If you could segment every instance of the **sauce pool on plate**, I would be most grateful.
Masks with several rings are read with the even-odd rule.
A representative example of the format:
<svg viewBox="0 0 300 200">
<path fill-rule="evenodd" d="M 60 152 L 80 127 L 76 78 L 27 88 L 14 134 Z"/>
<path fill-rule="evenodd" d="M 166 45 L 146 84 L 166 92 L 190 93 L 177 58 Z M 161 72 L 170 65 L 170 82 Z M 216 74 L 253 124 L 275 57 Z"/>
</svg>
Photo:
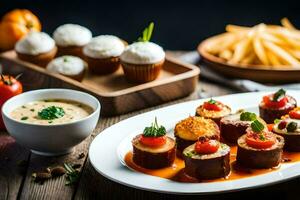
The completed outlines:
<svg viewBox="0 0 300 200">
<path fill-rule="evenodd" d="M 45 100 L 39 100 L 30 102 L 19 107 L 13 110 L 10 115 L 13 119 L 27 123 L 33 124 L 46 125 L 61 124 L 73 122 L 80 120 L 90 115 L 94 110 L 89 106 L 79 102 L 70 100 L 56 99 L 47 99 Z"/>
</svg>

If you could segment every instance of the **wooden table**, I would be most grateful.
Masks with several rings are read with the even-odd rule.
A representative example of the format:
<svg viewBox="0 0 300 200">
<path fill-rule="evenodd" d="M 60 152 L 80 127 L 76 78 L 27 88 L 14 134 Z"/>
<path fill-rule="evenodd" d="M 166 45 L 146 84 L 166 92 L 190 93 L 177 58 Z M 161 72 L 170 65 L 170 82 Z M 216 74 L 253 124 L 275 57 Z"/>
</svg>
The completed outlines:
<svg viewBox="0 0 300 200">
<path fill-rule="evenodd" d="M 76 147 L 73 153 L 65 156 L 55 157 L 43 157 L 33 154 L 28 150 L 19 145 L 5 132 L 0 132 L 0 200 L 5 199 L 67 199 L 127 199 L 186 199 L 239 199 L 243 196 L 255 198 L 260 197 L 267 198 L 274 197 L 284 199 L 295 199 L 298 192 L 297 189 L 300 184 L 299 178 L 287 182 L 262 188 L 238 192 L 222 194 L 202 196 L 180 196 L 163 194 L 148 192 L 127 187 L 111 181 L 102 176 L 95 171 L 87 158 L 88 148 L 94 137 L 104 129 L 126 118 L 158 108 L 177 103 L 199 98 L 204 94 L 210 96 L 216 96 L 238 92 L 231 89 L 227 88 L 204 81 L 200 81 L 197 91 L 188 97 L 162 105 L 155 107 L 119 116 L 107 118 L 101 118 L 95 130 L 89 138 Z M 82 164 L 81 171 L 81 176 L 79 182 L 72 186 L 65 186 L 65 181 L 64 177 L 55 178 L 47 181 L 42 185 L 33 182 L 31 176 L 33 172 L 40 171 L 49 166 L 59 165 L 66 162 Z M 84 158 L 78 159 L 80 153 L 84 153 Z"/>
</svg>

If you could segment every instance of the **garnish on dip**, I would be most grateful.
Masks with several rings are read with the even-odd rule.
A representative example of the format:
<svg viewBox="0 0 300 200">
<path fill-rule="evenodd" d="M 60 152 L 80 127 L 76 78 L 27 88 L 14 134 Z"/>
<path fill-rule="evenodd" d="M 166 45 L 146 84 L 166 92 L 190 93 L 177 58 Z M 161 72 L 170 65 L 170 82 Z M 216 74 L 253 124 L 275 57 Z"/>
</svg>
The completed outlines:
<svg viewBox="0 0 300 200">
<path fill-rule="evenodd" d="M 269 148 L 275 143 L 276 139 L 274 135 L 265 128 L 264 124 L 257 120 L 254 120 L 251 124 L 251 129 L 247 131 L 246 143 L 251 147 L 259 149 L 264 149 Z"/>
<path fill-rule="evenodd" d="M 223 106 L 224 105 L 220 102 L 213 99 L 208 100 L 210 101 L 204 102 L 203 106 L 204 108 L 204 109 L 208 110 L 221 111 Z"/>
<path fill-rule="evenodd" d="M 200 154 L 211 154 L 217 152 L 218 149 L 220 145 L 219 141 L 213 139 L 209 139 L 205 137 L 201 137 L 200 136 L 199 141 L 196 142 L 195 147 L 195 151 Z"/>
<path fill-rule="evenodd" d="M 279 89 L 278 91 L 273 94 L 267 95 L 263 97 L 263 101 L 267 107 L 274 108 L 280 108 L 285 106 L 288 101 L 287 97 L 286 96 L 286 91 L 283 89 Z"/>
<path fill-rule="evenodd" d="M 289 117 L 293 119 L 300 119 L 300 107 L 297 107 L 295 108 L 291 111 L 289 113 Z"/>
<path fill-rule="evenodd" d="M 155 116 L 155 122 L 151 124 L 151 126 L 145 128 L 141 137 L 140 138 L 140 142 L 145 145 L 147 146 L 154 147 L 158 147 L 164 145 L 166 142 L 166 131 L 165 127 L 161 126 L 158 125 L 157 119 Z"/>
<path fill-rule="evenodd" d="M 63 117 L 65 114 L 65 112 L 63 108 L 55 106 L 52 106 L 45 108 L 39 112 L 38 113 L 38 117 L 45 120 L 51 120 Z"/>
</svg>

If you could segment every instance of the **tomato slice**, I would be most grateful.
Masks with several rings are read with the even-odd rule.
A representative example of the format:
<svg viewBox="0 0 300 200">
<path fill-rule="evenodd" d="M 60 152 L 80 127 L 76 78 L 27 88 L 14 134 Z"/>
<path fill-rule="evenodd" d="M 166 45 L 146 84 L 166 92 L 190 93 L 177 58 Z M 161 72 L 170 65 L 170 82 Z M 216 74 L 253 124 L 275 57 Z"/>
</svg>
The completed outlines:
<svg viewBox="0 0 300 200">
<path fill-rule="evenodd" d="M 220 102 L 212 103 L 208 102 L 204 102 L 203 107 L 204 109 L 208 110 L 221 111 L 222 109 L 222 104 Z"/>
<path fill-rule="evenodd" d="M 269 131 L 272 131 L 274 126 L 274 124 L 267 124 L 267 127 Z"/>
<path fill-rule="evenodd" d="M 219 142 L 216 140 L 209 140 L 205 141 L 200 141 L 196 142 L 195 147 L 195 151 L 200 154 L 211 154 L 217 152 L 217 151 L 219 147 Z"/>
<path fill-rule="evenodd" d="M 275 143 L 276 138 L 275 137 L 272 133 L 268 133 L 264 132 L 259 133 L 249 132 L 251 133 L 247 133 L 246 140 L 247 145 L 249 145 L 251 147 L 258 149 L 264 149 L 272 147 Z"/>
<path fill-rule="evenodd" d="M 289 116 L 294 119 L 300 119 L 300 110 L 293 110 L 289 112 Z"/>
<path fill-rule="evenodd" d="M 152 137 L 146 137 L 142 135 L 140 138 L 140 141 L 143 145 L 151 147 L 159 147 L 165 144 L 166 142 L 166 136 Z"/>
<path fill-rule="evenodd" d="M 272 108 L 280 108 L 285 106 L 288 101 L 287 97 L 284 97 L 282 98 L 278 101 L 273 101 L 272 98 L 273 100 L 273 95 L 268 95 L 263 97 L 263 101 L 267 107 Z"/>
</svg>

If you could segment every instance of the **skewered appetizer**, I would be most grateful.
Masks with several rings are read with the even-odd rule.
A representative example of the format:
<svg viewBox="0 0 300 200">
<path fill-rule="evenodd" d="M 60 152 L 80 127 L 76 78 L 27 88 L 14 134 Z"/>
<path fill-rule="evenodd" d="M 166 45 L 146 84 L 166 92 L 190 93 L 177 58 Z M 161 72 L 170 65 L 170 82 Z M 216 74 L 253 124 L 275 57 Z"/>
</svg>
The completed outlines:
<svg viewBox="0 0 300 200">
<path fill-rule="evenodd" d="M 151 124 L 151 126 L 144 129 L 143 133 L 138 135 L 132 140 L 133 150 L 133 162 L 138 165 L 142 167 L 150 169 L 154 169 L 163 168 L 169 166 L 174 162 L 175 158 L 176 145 L 174 139 L 170 138 L 171 137 L 166 136 L 166 131 L 165 127 L 158 125 L 156 117 L 155 122 Z"/>
<path fill-rule="evenodd" d="M 220 120 L 220 127 L 221 137 L 227 141 L 228 142 L 234 144 L 237 142 L 238 138 L 244 134 L 245 134 L 246 129 L 250 126 L 251 122 L 257 119 L 258 120 L 266 126 L 266 123 L 259 117 L 254 113 L 248 112 L 242 110 L 238 112 L 224 117 Z"/>
<path fill-rule="evenodd" d="M 183 155 L 185 163 L 185 173 L 190 176 L 196 178 L 200 180 L 211 179 L 226 177 L 230 172 L 230 147 L 216 140 L 205 138 L 207 137 L 199 137 L 199 141 L 183 150 Z"/>
<path fill-rule="evenodd" d="M 191 116 L 176 124 L 174 132 L 176 140 L 177 147 L 177 154 L 180 158 L 183 150 L 187 147 L 193 144 L 197 141 L 200 136 L 202 136 L 213 139 L 219 140 L 220 138 L 220 131 L 218 126 L 213 120 L 195 116 L 191 117 Z"/>
<path fill-rule="evenodd" d="M 210 100 L 205 102 L 196 109 L 196 116 L 200 116 L 206 118 L 207 118 L 214 120 L 219 126 L 220 122 L 220 119 L 225 116 L 229 115 L 231 112 L 231 108 L 228 106 L 218 101 L 211 99 Z"/>
<path fill-rule="evenodd" d="M 292 110 L 289 114 L 289 118 L 285 118 L 281 120 L 275 120 L 275 123 L 273 127 L 273 132 L 283 137 L 285 141 L 284 149 L 288 151 L 299 152 L 300 150 L 300 130 L 299 126 L 300 120 L 300 109 L 299 107 Z"/>
<path fill-rule="evenodd" d="M 260 117 L 266 121 L 266 123 L 273 123 L 275 119 L 279 119 L 284 115 L 288 114 L 291 110 L 295 108 L 297 104 L 295 99 L 292 97 L 288 95 L 286 95 L 286 91 L 282 89 L 281 89 L 276 92 L 275 93 L 264 96 L 263 99 L 259 105 L 259 111 Z"/>
<path fill-rule="evenodd" d="M 255 120 L 251 124 L 251 126 L 247 129 L 245 134 L 238 139 L 238 144 L 237 155 L 236 159 L 237 163 L 243 166 L 251 168 L 270 168 L 278 166 L 282 158 L 282 155 L 284 143 L 284 138 L 269 131 L 268 131 L 262 122 Z"/>
</svg>

